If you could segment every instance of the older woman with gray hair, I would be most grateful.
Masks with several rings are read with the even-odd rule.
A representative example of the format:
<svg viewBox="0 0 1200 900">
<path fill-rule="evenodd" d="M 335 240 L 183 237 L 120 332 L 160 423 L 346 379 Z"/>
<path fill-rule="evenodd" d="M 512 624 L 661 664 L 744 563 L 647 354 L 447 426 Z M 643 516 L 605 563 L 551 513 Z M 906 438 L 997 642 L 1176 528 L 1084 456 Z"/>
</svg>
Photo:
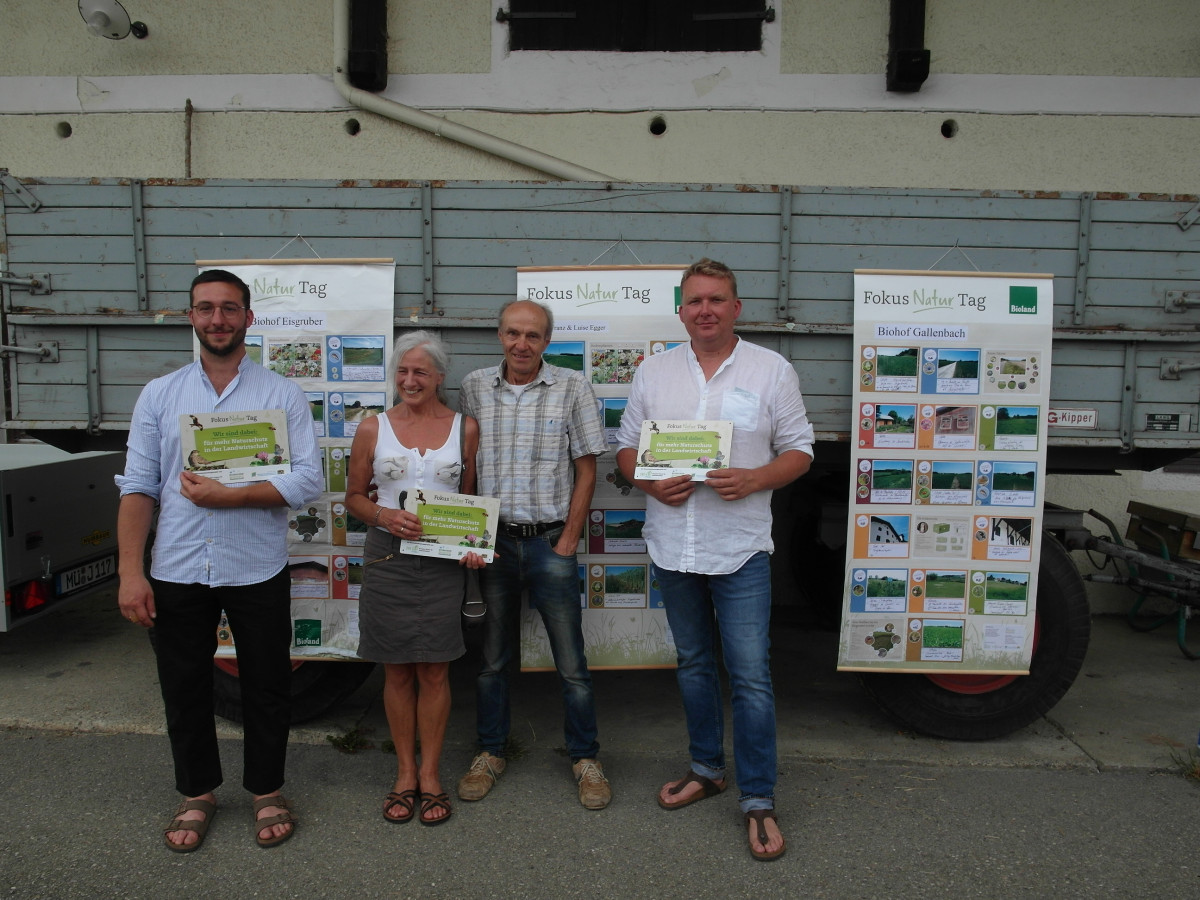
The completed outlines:
<svg viewBox="0 0 1200 900">
<path fill-rule="evenodd" d="M 460 562 L 400 553 L 400 541 L 422 535 L 419 517 L 403 509 L 407 492 L 429 489 L 471 494 L 475 492 L 475 459 L 479 434 L 477 422 L 448 408 L 443 387 L 449 360 L 444 343 L 429 331 L 408 331 L 396 340 L 390 367 L 395 387 L 394 406 L 359 425 L 351 449 L 346 499 L 349 512 L 370 526 L 364 549 L 364 581 L 360 595 L 360 657 L 385 665 L 384 705 L 397 757 L 397 777 L 382 806 L 385 820 L 403 824 L 415 818 L 425 825 L 440 825 L 449 819 L 453 809 L 440 781 L 439 762 L 450 709 L 449 662 L 465 653 L 460 617 L 467 568 L 483 567 L 483 557 L 470 552 Z"/>
</svg>

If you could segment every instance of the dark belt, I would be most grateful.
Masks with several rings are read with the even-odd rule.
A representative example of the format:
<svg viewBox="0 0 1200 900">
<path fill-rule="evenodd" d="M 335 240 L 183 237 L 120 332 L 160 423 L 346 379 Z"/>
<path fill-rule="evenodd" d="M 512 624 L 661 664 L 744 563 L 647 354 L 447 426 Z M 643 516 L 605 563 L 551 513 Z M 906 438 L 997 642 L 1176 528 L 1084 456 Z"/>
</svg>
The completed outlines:
<svg viewBox="0 0 1200 900">
<path fill-rule="evenodd" d="M 539 536 L 551 531 L 562 528 L 565 523 L 561 521 L 529 524 L 525 523 L 500 523 L 499 529 L 501 534 L 513 538 L 529 538 Z"/>
</svg>

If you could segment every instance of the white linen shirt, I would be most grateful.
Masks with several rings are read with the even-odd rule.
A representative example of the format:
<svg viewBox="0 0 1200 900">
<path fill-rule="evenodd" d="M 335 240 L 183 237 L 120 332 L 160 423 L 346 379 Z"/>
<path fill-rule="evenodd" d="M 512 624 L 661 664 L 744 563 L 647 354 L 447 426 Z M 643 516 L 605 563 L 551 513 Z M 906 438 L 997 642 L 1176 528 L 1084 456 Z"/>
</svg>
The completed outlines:
<svg viewBox="0 0 1200 900">
<path fill-rule="evenodd" d="M 179 416 L 183 414 L 279 409 L 286 412 L 292 471 L 269 479 L 292 509 L 319 498 L 324 484 L 310 408 L 300 387 L 243 356 L 236 376 L 219 398 L 199 361 L 148 383 L 139 396 L 130 425 L 125 473 L 114 477 L 121 494 L 140 493 L 156 499 L 160 506 L 150 575 L 161 581 L 184 584 L 201 583 L 212 587 L 255 584 L 268 580 L 286 566 L 288 507 L 211 509 L 198 507 L 181 494 L 179 476 L 182 469 Z"/>
<path fill-rule="evenodd" d="M 813 429 L 807 418 L 795 368 L 779 354 L 739 339 L 733 351 L 708 382 L 689 342 L 647 358 L 636 371 L 617 437 L 618 448 L 637 448 L 643 420 L 731 420 L 735 423 L 729 463 L 732 468 L 758 468 L 791 449 L 813 456 Z M 712 488 L 700 482 L 689 499 L 679 506 L 668 506 L 647 495 L 647 520 L 643 531 L 653 563 L 668 570 L 712 575 L 736 572 L 756 551 L 772 552 L 770 491 L 760 491 L 736 501 L 723 501 Z"/>
</svg>

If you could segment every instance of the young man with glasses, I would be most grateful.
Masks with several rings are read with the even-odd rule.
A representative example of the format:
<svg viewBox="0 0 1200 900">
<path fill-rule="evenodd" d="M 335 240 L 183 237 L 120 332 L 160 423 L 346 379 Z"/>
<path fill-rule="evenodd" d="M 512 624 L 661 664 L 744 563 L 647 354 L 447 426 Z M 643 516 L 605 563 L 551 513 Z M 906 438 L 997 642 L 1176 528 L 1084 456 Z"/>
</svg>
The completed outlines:
<svg viewBox="0 0 1200 900">
<path fill-rule="evenodd" d="M 184 798 L 163 835 L 167 848 L 178 853 L 198 850 L 216 813 L 215 789 L 223 782 L 214 720 L 212 671 L 218 621 L 224 610 L 235 637 L 244 715 L 244 786 L 254 797 L 254 833 L 259 846 L 275 846 L 291 837 L 296 823 L 281 792 L 290 722 L 291 634 L 290 587 L 287 569 L 287 511 L 316 499 L 324 486 L 308 402 L 298 385 L 250 361 L 243 342 L 254 319 L 248 285 L 229 271 L 208 269 L 193 280 L 188 315 L 200 345 L 199 360 L 145 385 L 131 420 L 125 474 L 115 479 L 122 496 L 118 517 L 120 608 L 124 618 L 151 630 L 175 768 L 176 786 Z M 260 483 L 230 485 L 184 470 L 181 457 L 180 415 L 280 409 L 287 413 L 291 470 Z M 156 504 L 160 508 L 149 576 L 144 571 L 144 555 Z"/>
</svg>

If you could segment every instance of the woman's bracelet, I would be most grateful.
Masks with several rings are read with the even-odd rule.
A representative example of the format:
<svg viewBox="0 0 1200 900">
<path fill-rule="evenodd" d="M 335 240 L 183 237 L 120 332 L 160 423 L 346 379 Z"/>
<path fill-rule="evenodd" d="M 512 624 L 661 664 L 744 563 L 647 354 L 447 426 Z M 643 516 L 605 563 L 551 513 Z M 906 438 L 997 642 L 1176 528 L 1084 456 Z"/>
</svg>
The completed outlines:
<svg viewBox="0 0 1200 900">
<path fill-rule="evenodd" d="M 378 526 L 380 515 L 384 509 L 381 505 L 377 507 L 375 516 L 372 524 Z"/>
</svg>

